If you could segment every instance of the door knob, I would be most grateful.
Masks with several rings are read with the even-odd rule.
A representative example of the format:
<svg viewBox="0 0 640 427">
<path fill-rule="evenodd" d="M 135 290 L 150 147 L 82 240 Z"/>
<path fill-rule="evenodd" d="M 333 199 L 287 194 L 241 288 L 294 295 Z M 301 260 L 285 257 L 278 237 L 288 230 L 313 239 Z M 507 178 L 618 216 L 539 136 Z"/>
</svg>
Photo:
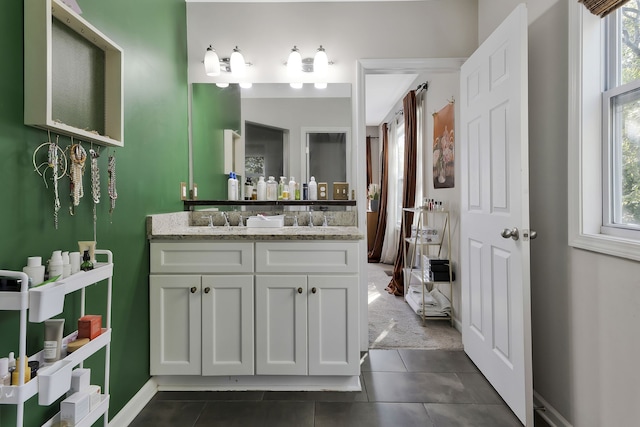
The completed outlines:
<svg viewBox="0 0 640 427">
<path fill-rule="evenodd" d="M 530 239 L 532 240 L 537 238 L 537 232 L 533 230 L 531 230 L 530 233 Z"/>
<path fill-rule="evenodd" d="M 315 294 L 316 294 L 317 290 L 316 287 L 313 287 L 312 289 L 312 293 Z"/>
<path fill-rule="evenodd" d="M 302 294 L 303 292 L 303 288 L 301 287 L 300 286 L 297 290 L 299 294 Z"/>
<path fill-rule="evenodd" d="M 211 290 L 210 287 L 206 287 L 204 290 L 204 291 L 207 295 L 210 291 Z"/>
<path fill-rule="evenodd" d="M 195 287 L 191 287 L 190 290 L 191 293 L 195 293 L 197 290 L 197 288 Z"/>
<path fill-rule="evenodd" d="M 510 229 L 506 228 L 501 232 L 501 236 L 506 239 L 511 238 L 514 240 L 518 240 L 519 238 L 519 231 L 517 227 L 512 228 L 514 229 Z"/>
</svg>

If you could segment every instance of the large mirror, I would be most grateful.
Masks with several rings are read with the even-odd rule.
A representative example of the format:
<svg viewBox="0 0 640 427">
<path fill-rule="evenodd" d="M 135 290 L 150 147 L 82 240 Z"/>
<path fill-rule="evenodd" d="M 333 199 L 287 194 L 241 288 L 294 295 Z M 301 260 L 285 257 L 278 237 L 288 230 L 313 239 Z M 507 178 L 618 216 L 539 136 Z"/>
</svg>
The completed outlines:
<svg viewBox="0 0 640 427">
<path fill-rule="evenodd" d="M 206 83 L 194 83 L 192 87 L 190 176 L 193 182 L 198 184 L 198 199 L 226 199 L 226 178 L 223 171 L 224 150 L 223 131 L 228 128 L 241 136 L 242 149 L 237 152 L 242 164 L 242 177 L 273 176 L 278 180 L 279 176 L 294 177 L 297 182 L 307 182 L 310 176 L 315 176 L 317 182 L 327 182 L 330 200 L 333 182 L 348 182 L 352 179 L 350 170 L 351 156 L 352 105 L 350 84 L 329 84 L 326 89 L 317 89 L 307 84 L 301 89 L 293 89 L 287 84 L 255 84 L 250 88 L 244 90 L 233 84 L 225 88 Z"/>
</svg>

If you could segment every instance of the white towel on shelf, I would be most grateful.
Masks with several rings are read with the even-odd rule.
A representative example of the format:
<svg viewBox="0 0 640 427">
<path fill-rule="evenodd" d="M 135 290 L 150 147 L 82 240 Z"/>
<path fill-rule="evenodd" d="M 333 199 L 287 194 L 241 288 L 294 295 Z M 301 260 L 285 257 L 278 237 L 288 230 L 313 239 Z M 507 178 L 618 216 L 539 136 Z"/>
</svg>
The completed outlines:
<svg viewBox="0 0 640 427">
<path fill-rule="evenodd" d="M 418 315 L 422 315 L 423 307 L 425 311 L 425 316 L 430 317 L 441 317 L 448 316 L 451 312 L 451 305 L 449 300 L 441 292 L 434 288 L 428 295 L 435 301 L 435 304 L 422 306 L 422 296 L 420 292 L 408 292 L 405 299 L 407 302 Z M 427 295 L 425 292 L 425 301 Z"/>
<path fill-rule="evenodd" d="M 409 288 L 409 293 L 414 301 L 421 306 L 423 305 L 423 293 L 422 289 L 424 285 L 415 285 L 411 284 Z M 424 294 L 424 305 L 428 305 L 431 306 L 436 305 L 436 301 L 427 289 L 425 287 Z"/>
</svg>

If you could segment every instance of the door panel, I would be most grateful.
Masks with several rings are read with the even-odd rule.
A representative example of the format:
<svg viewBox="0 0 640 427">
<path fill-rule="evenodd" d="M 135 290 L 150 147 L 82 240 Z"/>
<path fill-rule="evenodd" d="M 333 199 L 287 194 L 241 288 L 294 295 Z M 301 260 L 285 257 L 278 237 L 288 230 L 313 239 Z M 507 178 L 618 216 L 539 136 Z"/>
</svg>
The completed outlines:
<svg viewBox="0 0 640 427">
<path fill-rule="evenodd" d="M 200 275 L 150 275 L 150 375 L 178 375 L 201 374 L 201 351 L 200 342 L 201 330 Z"/>
<path fill-rule="evenodd" d="M 257 275 L 255 280 L 256 310 L 256 373 L 263 375 L 307 375 L 307 281 L 306 276 L 277 276 Z"/>
<path fill-rule="evenodd" d="M 466 352 L 522 422 L 527 425 L 533 425 L 532 395 L 529 242 L 523 235 L 529 228 L 528 184 L 527 65 L 527 8 L 523 3 L 511 14 L 465 63 L 461 70 L 461 148 L 460 153 L 462 168 L 461 209 L 461 311 L 464 347 Z M 519 229 L 519 236 L 517 240 L 501 232 Z"/>
<path fill-rule="evenodd" d="M 253 276 L 216 275 L 216 276 L 202 276 L 202 375 L 254 375 L 254 323 Z"/>
</svg>

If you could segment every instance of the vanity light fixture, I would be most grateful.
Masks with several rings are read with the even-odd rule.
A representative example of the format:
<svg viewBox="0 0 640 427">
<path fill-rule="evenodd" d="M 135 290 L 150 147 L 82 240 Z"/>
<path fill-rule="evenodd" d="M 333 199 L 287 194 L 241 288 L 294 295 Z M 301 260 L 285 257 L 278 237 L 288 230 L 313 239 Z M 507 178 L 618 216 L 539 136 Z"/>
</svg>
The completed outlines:
<svg viewBox="0 0 640 427">
<path fill-rule="evenodd" d="M 218 55 L 210 44 L 207 49 L 204 57 L 204 61 L 205 73 L 209 76 L 216 76 L 220 75 L 220 61 Z"/>
<path fill-rule="evenodd" d="M 325 78 L 328 72 L 328 64 L 329 66 L 328 58 L 324 49 L 321 44 L 314 57 L 313 66 L 313 71 L 318 77 Z"/>
<path fill-rule="evenodd" d="M 302 58 L 297 46 L 294 46 L 289 55 L 287 62 L 287 73 L 290 80 L 290 87 L 296 89 L 300 89 L 303 85 L 301 81 L 302 69 Z"/>
<path fill-rule="evenodd" d="M 314 86 L 318 89 L 325 89 L 327 85 L 328 66 L 331 64 L 328 60 L 325 50 L 321 44 L 313 58 L 302 58 L 296 45 L 294 46 L 289 55 L 287 62 L 287 73 L 290 82 L 290 86 L 295 89 L 299 89 L 303 87 L 302 80 L 303 73 L 314 73 Z"/>
<path fill-rule="evenodd" d="M 216 83 L 216 86 L 220 88 L 226 88 L 230 85 L 229 84 L 228 82 L 220 82 Z"/>
</svg>

